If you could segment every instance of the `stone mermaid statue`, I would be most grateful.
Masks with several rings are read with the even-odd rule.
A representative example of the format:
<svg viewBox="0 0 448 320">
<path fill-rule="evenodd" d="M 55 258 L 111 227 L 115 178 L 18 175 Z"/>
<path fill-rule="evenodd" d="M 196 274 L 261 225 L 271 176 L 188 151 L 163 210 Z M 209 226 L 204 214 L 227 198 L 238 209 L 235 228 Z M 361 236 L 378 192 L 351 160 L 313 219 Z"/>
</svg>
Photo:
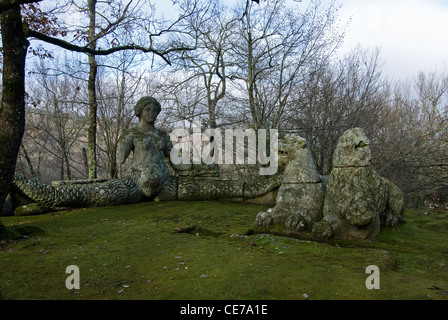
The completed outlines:
<svg viewBox="0 0 448 320">
<path fill-rule="evenodd" d="M 239 199 L 253 199 L 270 193 L 281 185 L 281 176 L 277 175 L 247 182 L 236 180 L 223 179 L 219 177 L 219 166 L 207 164 L 175 164 L 168 160 L 173 146 L 168 132 L 155 127 L 154 124 L 161 110 L 161 104 L 152 97 L 147 96 L 141 98 L 134 107 L 134 113 L 140 119 L 137 127 L 128 130 L 121 139 L 117 152 L 117 158 L 119 165 L 120 179 L 101 180 L 97 179 L 90 180 L 56 181 L 49 186 L 15 173 L 13 192 L 24 195 L 41 205 L 48 208 L 67 207 L 94 207 L 120 205 L 136 203 L 145 199 L 165 201 L 174 200 L 184 200 Z M 122 177 L 121 169 L 132 152 L 132 162 Z"/>
<path fill-rule="evenodd" d="M 168 133 L 160 129 L 155 128 L 154 124 L 161 109 L 160 103 L 152 97 L 147 96 L 141 98 L 134 107 L 134 113 L 139 119 L 138 126 L 126 132 L 119 145 L 116 158 L 121 166 L 133 151 L 133 160 L 124 177 L 119 179 L 101 180 L 90 180 L 58 181 L 48 185 L 29 179 L 19 174 L 15 174 L 13 190 L 24 194 L 33 200 L 47 207 L 81 207 L 104 206 L 127 204 L 140 202 L 144 198 L 153 198 L 165 188 L 169 190 L 170 180 L 170 174 L 169 169 L 165 162 L 165 158 L 169 157 L 172 146 Z"/>
<path fill-rule="evenodd" d="M 135 182 L 144 197 L 152 198 L 165 188 L 169 182 L 170 173 L 168 167 L 165 162 L 165 158 L 170 157 L 170 152 L 173 146 L 168 134 L 166 131 L 156 128 L 154 124 L 161 109 L 160 103 L 152 97 L 147 96 L 140 99 L 134 107 L 134 113 L 139 118 L 139 122 L 138 126 L 126 132 L 119 145 L 117 153 L 117 160 L 120 166 L 126 161 L 132 151 L 133 157 L 132 163 L 126 174 L 125 179 Z"/>
</svg>

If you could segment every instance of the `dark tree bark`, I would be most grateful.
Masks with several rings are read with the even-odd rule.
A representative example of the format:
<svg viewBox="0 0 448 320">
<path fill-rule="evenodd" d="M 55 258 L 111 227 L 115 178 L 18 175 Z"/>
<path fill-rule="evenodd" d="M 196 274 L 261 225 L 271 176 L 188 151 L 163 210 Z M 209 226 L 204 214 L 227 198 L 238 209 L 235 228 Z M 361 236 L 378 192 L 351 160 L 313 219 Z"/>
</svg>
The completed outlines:
<svg viewBox="0 0 448 320">
<path fill-rule="evenodd" d="M 98 104 L 96 94 L 96 80 L 98 68 L 94 54 L 89 54 L 88 58 L 89 64 L 88 92 L 89 96 L 89 114 L 88 137 L 88 168 L 89 172 L 88 179 L 96 179 L 97 177 L 96 145 L 97 127 L 97 114 Z M 92 50 L 96 49 L 95 35 L 96 19 L 96 0 L 89 0 L 88 2 L 90 19 L 89 30 L 89 37 L 91 42 L 88 47 Z"/>
<path fill-rule="evenodd" d="M 3 46 L 3 77 L 2 100 L 0 106 L 0 211 L 8 194 L 13 180 L 18 154 L 24 132 L 25 120 L 25 60 L 29 43 L 27 38 L 32 37 L 58 46 L 73 51 L 86 53 L 92 55 L 107 55 L 124 50 L 136 50 L 157 55 L 170 64 L 167 55 L 171 52 L 196 49 L 195 47 L 181 45 L 161 51 L 156 50 L 151 47 L 147 48 L 135 45 L 128 45 L 115 47 L 104 50 L 98 50 L 91 46 L 81 47 L 30 29 L 22 23 L 20 4 L 39 2 L 43 0 L 0 0 L 1 31 Z M 4 227 L 0 222 L 0 237 Z M 91 0 L 92 5 L 97 1 Z"/>
<path fill-rule="evenodd" d="M 1 24 L 1 30 L 3 46 L 3 75 L 2 99 L 0 109 L 0 211 L 12 184 L 18 154 L 24 132 L 25 120 L 25 61 L 27 50 L 29 43 L 24 34 L 21 15 L 20 7 L 16 6 L 0 14 Z"/>
<path fill-rule="evenodd" d="M 43 0 L 4 0 L 0 2 L 0 13 L 11 9 L 17 7 L 22 4 L 34 3 L 42 1 Z"/>
</svg>

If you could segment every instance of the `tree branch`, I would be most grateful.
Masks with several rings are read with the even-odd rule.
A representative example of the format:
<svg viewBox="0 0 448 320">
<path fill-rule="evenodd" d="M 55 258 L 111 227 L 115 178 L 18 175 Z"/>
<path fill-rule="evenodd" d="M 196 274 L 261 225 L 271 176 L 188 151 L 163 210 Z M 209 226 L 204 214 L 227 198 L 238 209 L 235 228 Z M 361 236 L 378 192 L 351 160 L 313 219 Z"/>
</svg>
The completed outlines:
<svg viewBox="0 0 448 320">
<path fill-rule="evenodd" d="M 0 13 L 1 13 L 10 9 L 11 9 L 16 6 L 23 4 L 34 3 L 40 2 L 43 0 L 6 0 L 4 1 L 0 1 Z"/>
<path fill-rule="evenodd" d="M 32 37 L 45 42 L 61 47 L 68 50 L 78 52 L 102 56 L 111 54 L 119 51 L 128 50 L 138 50 L 145 53 L 152 53 L 161 57 L 168 65 L 172 64 L 166 56 L 168 54 L 175 51 L 179 51 L 194 50 L 196 47 L 181 47 L 171 48 L 163 51 L 159 51 L 151 48 L 147 48 L 137 45 L 131 45 L 119 46 L 104 50 L 91 49 L 87 47 L 78 46 L 66 41 L 56 38 L 51 37 L 35 31 L 27 29 L 25 32 L 26 37 Z"/>
</svg>

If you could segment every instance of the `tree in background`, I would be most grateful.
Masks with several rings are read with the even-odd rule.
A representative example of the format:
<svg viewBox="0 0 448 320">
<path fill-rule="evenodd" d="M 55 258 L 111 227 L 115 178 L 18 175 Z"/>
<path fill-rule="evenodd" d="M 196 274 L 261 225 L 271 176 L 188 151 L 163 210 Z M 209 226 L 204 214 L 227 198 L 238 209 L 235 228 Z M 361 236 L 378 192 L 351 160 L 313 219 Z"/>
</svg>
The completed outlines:
<svg viewBox="0 0 448 320">
<path fill-rule="evenodd" d="M 0 13 L 3 48 L 3 60 L 2 99 L 0 107 L 0 153 L 3 157 L 0 157 L 0 210 L 2 209 L 12 181 L 21 140 L 23 135 L 25 122 L 25 104 L 24 100 L 25 62 L 26 53 L 29 43 L 26 39 L 22 29 L 22 23 L 19 6 L 5 9 L 3 0 L 0 4 Z M 0 239 L 5 234 L 7 230 L 0 221 Z"/>
<path fill-rule="evenodd" d="M 282 124 L 286 110 L 292 108 L 291 98 L 300 85 L 307 81 L 306 75 L 313 70 L 318 70 L 328 60 L 343 38 L 343 30 L 337 30 L 337 8 L 333 1 L 326 7 L 322 6 L 320 1 L 311 1 L 307 8 L 302 3 L 296 3 L 292 6 L 287 5 L 283 0 L 261 2 L 257 5 L 251 2 L 239 7 L 237 12 L 239 17 L 235 32 L 236 36 L 231 38 L 232 44 L 232 51 L 231 58 L 235 63 L 235 68 L 230 73 L 236 85 L 238 92 L 234 99 L 239 106 L 248 106 L 239 112 L 250 114 L 250 125 L 257 129 L 270 127 L 277 128 Z"/>
<path fill-rule="evenodd" d="M 444 72 L 435 72 L 425 73 L 421 72 L 414 80 L 395 85 L 394 95 L 382 111 L 380 115 L 380 127 L 375 135 L 377 141 L 373 151 L 377 160 L 376 165 L 382 175 L 389 177 L 399 185 L 404 192 L 421 197 L 440 187 L 446 186 L 448 181 L 448 75 Z"/>
<path fill-rule="evenodd" d="M 145 15 L 132 9 L 150 5 L 145 2 L 109 2 L 117 6 L 101 10 L 99 1 L 95 7 L 95 24 L 90 24 L 87 2 L 66 1 L 77 19 L 60 23 L 54 10 L 40 10 L 38 5 L 24 15 L 29 26 L 24 35 L 30 39 L 40 39 L 80 54 L 47 79 L 69 73 L 74 79 L 82 81 L 77 97 L 81 100 L 77 109 L 88 106 L 89 74 L 92 69 L 86 55 L 94 57 L 96 68 L 95 82 L 97 136 L 94 155 L 99 154 L 98 172 L 105 177 L 115 177 L 117 173 L 115 150 L 122 133 L 132 121 L 131 110 L 138 95 L 154 95 L 164 106 L 157 125 L 167 128 L 180 125 L 191 128 L 195 120 L 208 127 L 277 128 L 281 131 L 298 133 L 306 138 L 321 174 L 328 174 L 331 170 L 333 149 L 344 130 L 357 126 L 364 127 L 371 141 L 374 164 L 382 176 L 389 178 L 407 192 L 421 192 L 447 184 L 446 123 L 447 111 L 446 74 L 421 74 L 411 83 L 395 84 L 382 76 L 380 53 L 357 48 L 340 59 L 336 53 L 344 35 L 344 27 L 337 22 L 338 8 L 334 2 L 324 5 L 319 1 L 313 1 L 307 6 L 303 3 L 287 3 L 281 0 L 267 1 L 244 0 L 232 7 L 226 7 L 219 2 L 207 0 L 185 0 L 179 2 L 179 18 L 169 22 L 156 19 L 151 10 L 144 11 Z M 73 176 L 78 164 L 74 158 L 67 160 L 60 151 L 65 177 L 68 172 Z M 32 43 L 28 52 L 43 58 L 52 56 L 53 52 Z M 31 150 L 27 145 L 22 151 L 23 163 L 29 165 Z M 53 90 L 50 85 L 45 96 L 49 99 Z M 138 55 L 134 49 L 152 56 Z M 39 165 L 32 168 L 38 176 Z M 45 21 L 46 28 L 41 27 L 40 20 Z M 153 57 L 161 57 L 160 64 Z M 81 112 L 84 118 L 89 114 Z"/>
<path fill-rule="evenodd" d="M 197 121 L 203 122 L 204 125 L 209 128 L 217 128 L 217 122 L 218 104 L 224 97 L 226 93 L 228 79 L 227 74 L 227 69 L 231 67 L 232 63 L 228 56 L 231 48 L 231 44 L 229 40 L 232 36 L 235 19 L 226 15 L 226 8 L 219 2 L 210 2 L 207 5 L 206 16 L 192 15 L 187 21 L 190 31 L 196 35 L 197 42 L 196 50 L 183 53 L 175 56 L 173 61 L 177 67 L 177 73 L 185 74 L 184 79 L 180 81 L 179 77 L 172 77 L 171 81 L 164 84 L 166 95 L 171 96 L 177 92 L 181 93 L 183 88 L 200 88 L 196 95 L 198 99 L 193 105 L 203 105 L 205 108 L 200 108 Z"/>
<path fill-rule="evenodd" d="M 53 180 L 61 180 L 84 177 L 82 153 L 78 149 L 86 128 L 86 116 L 87 112 L 85 100 L 86 96 L 83 92 L 81 80 L 69 76 L 67 72 L 60 72 L 63 68 L 57 64 L 62 62 L 57 60 L 49 61 L 41 60 L 30 72 L 34 81 L 28 81 L 25 136 L 22 140 L 21 152 L 19 156 L 19 164 L 17 169 L 24 173 L 49 184 Z"/>
<path fill-rule="evenodd" d="M 307 80 L 302 83 L 300 88 L 294 92 L 293 101 L 296 106 L 288 110 L 288 120 L 284 122 L 283 128 L 287 128 L 297 132 L 306 138 L 314 155 L 318 170 L 325 175 L 330 173 L 332 166 L 332 155 L 340 136 L 348 129 L 355 127 L 361 127 L 365 129 L 368 136 L 372 136 L 380 125 L 378 121 L 380 112 L 389 99 L 389 84 L 381 76 L 381 67 L 378 50 L 370 52 L 358 47 L 340 59 L 324 65 L 319 69 L 308 74 Z"/>
<path fill-rule="evenodd" d="M 170 43 L 159 42 L 154 39 L 170 32 L 180 32 L 176 28 L 176 24 L 191 13 L 181 13 L 178 19 L 173 23 L 164 23 L 163 28 L 154 32 L 155 23 L 148 25 L 141 25 L 140 35 L 146 35 L 135 39 L 145 42 L 141 43 L 114 44 L 110 47 L 99 49 L 93 49 L 89 46 L 94 39 L 86 39 L 84 46 L 73 43 L 60 38 L 67 36 L 67 30 L 59 31 L 53 27 L 60 21 L 55 18 L 43 20 L 39 23 L 35 24 L 26 23 L 22 25 L 22 12 L 19 5 L 26 2 L 34 3 L 39 1 L 21 1 L 5 0 L 0 2 L 1 26 L 3 49 L 3 58 L 2 101 L 0 109 L 0 152 L 3 156 L 0 162 L 0 210 L 11 186 L 19 149 L 24 131 L 25 117 L 25 60 L 29 43 L 28 38 L 34 38 L 65 49 L 95 55 L 109 55 L 119 51 L 128 50 L 138 50 L 156 55 L 169 62 L 168 57 L 173 51 L 190 50 L 195 47 L 189 44 L 196 41 L 189 39 L 189 43 L 184 42 Z M 40 15 L 46 18 L 50 16 L 51 9 L 43 10 L 38 9 L 32 16 Z M 197 7 L 193 6 L 187 9 L 195 11 Z M 53 2 L 53 6 L 58 5 Z M 138 29 L 133 31 L 138 33 Z"/>
<path fill-rule="evenodd" d="M 97 80 L 98 98 L 98 133 L 99 166 L 105 177 L 112 178 L 118 178 L 118 168 L 116 155 L 119 142 L 123 134 L 130 126 L 134 117 L 134 113 L 133 108 L 143 90 L 145 69 L 141 69 L 137 67 L 143 63 L 142 59 L 137 52 L 123 51 L 118 55 L 110 56 L 104 63 L 109 67 L 103 69 Z"/>
</svg>

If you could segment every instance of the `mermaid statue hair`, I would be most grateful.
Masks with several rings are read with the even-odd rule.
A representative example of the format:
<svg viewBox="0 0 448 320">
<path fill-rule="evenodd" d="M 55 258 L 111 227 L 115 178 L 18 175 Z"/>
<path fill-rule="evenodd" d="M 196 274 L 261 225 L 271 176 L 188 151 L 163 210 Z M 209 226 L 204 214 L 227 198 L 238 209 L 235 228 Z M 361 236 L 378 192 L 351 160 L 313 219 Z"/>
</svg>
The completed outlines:
<svg viewBox="0 0 448 320">
<path fill-rule="evenodd" d="M 151 104 L 156 108 L 158 114 L 161 110 L 161 106 L 159 102 L 154 98 L 149 96 L 146 96 L 139 99 L 134 108 L 134 114 L 138 117 L 140 117 L 141 113 L 145 107 L 146 107 Z"/>
</svg>

